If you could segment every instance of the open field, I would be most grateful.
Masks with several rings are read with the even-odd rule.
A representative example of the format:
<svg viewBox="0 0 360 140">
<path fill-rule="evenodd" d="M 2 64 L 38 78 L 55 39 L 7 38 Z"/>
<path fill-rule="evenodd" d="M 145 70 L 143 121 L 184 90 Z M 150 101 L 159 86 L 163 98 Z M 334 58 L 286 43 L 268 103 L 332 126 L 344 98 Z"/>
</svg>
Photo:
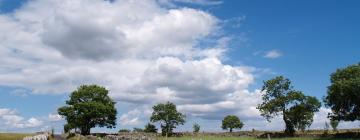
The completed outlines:
<svg viewBox="0 0 360 140">
<path fill-rule="evenodd" d="M 186 136 L 182 137 L 172 137 L 167 139 L 170 140 L 266 140 L 268 139 L 263 139 L 248 137 L 220 137 L 214 136 L 196 137 L 191 137 Z M 307 138 L 301 137 L 303 138 L 271 138 L 271 140 L 359 140 L 357 139 L 349 139 L 331 138 Z M 158 139 L 160 140 L 164 140 L 167 138 L 162 137 Z"/>
<path fill-rule="evenodd" d="M 17 133 L 0 133 L 0 140 L 22 140 L 22 138 L 26 136 L 31 136 L 35 134 L 31 134 Z"/>
<path fill-rule="evenodd" d="M 221 133 L 199 133 L 195 134 L 190 132 L 178 133 L 182 135 L 167 138 L 167 140 L 267 140 L 267 138 L 256 138 L 256 137 L 270 132 L 262 131 L 256 131 L 252 132 L 248 131 L 238 131 L 240 132 L 227 133 L 229 132 Z M 297 132 L 297 137 L 287 138 L 271 138 L 271 140 L 359 140 L 358 135 L 359 129 L 344 129 L 337 132 L 329 131 L 327 135 L 323 135 L 324 131 L 320 130 L 309 130 L 305 132 Z M 118 133 L 117 136 L 125 136 L 128 138 L 139 138 L 145 136 L 154 140 L 166 140 L 166 138 L 159 135 L 162 134 L 144 133 Z M 25 134 L 27 133 L 0 133 L 0 140 L 22 140 L 23 137 L 27 136 L 36 135 L 31 133 Z M 77 135 L 68 139 L 72 140 L 87 140 L 89 137 L 82 136 L 77 134 Z M 105 135 L 109 134 L 102 135 L 99 133 L 97 134 L 93 134 L 96 140 L 96 136 L 101 139 L 106 140 Z M 51 140 L 58 139 L 63 140 L 62 136 L 67 138 L 67 135 L 54 135 L 59 137 L 49 139 Z M 338 134 L 347 134 L 350 132 L 353 134 L 357 134 L 357 138 L 351 137 L 354 135 L 335 135 Z M 281 133 L 281 131 L 273 131 L 272 134 L 276 134 Z M 346 136 L 345 138 L 341 137 L 337 138 L 331 138 L 337 136 Z M 111 135 L 116 135 L 115 133 Z"/>
<path fill-rule="evenodd" d="M 249 137 L 231 137 L 213 136 L 196 136 L 198 137 L 190 136 L 185 136 L 181 137 L 170 137 L 166 139 L 165 137 L 158 137 L 155 139 L 160 140 L 268 140 L 266 139 L 257 138 Z M 358 139 L 352 138 L 312 138 L 303 137 L 299 138 L 271 138 L 271 140 L 360 140 L 357 138 Z M 84 139 L 77 137 L 73 137 L 68 140 L 84 140 Z"/>
</svg>

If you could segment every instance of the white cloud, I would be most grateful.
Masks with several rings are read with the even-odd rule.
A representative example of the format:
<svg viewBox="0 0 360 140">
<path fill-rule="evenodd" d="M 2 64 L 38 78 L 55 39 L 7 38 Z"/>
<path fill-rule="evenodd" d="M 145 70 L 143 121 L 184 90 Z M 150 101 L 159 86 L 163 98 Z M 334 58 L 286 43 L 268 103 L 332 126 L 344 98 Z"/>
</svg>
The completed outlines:
<svg viewBox="0 0 360 140">
<path fill-rule="evenodd" d="M 43 123 L 44 122 L 36 118 L 32 117 L 27 120 L 23 119 L 25 118 L 21 116 L 14 110 L 6 108 L 0 108 L 0 120 L 2 120 L 5 125 L 11 128 L 27 128 L 38 127 L 42 125 Z"/>
<path fill-rule="evenodd" d="M 63 56 L 75 59 L 89 59 L 98 61 L 111 58 L 115 59 L 133 57 L 156 57 L 164 55 L 183 55 L 188 52 L 191 52 L 192 47 L 199 38 L 209 35 L 215 28 L 217 24 L 217 19 L 206 12 L 194 9 L 185 8 L 173 9 L 168 10 L 160 7 L 155 1 L 118 1 L 112 2 L 97 0 L 84 0 L 76 1 L 67 0 L 63 1 L 33 1 L 26 5 L 15 13 L 14 17 L 17 22 L 12 24 L 20 24 L 20 28 L 26 28 L 26 32 L 19 33 L 30 36 L 29 41 L 49 46 L 59 51 Z"/>
<path fill-rule="evenodd" d="M 14 110 L 13 110 L 6 108 L 0 108 L 0 116 L 8 115 L 12 115 L 18 113 Z"/>
<path fill-rule="evenodd" d="M 60 115 L 56 113 L 52 113 L 48 115 L 48 120 L 54 122 L 63 120 L 63 117 Z"/>
<path fill-rule="evenodd" d="M 120 120 L 120 125 L 125 126 L 131 126 L 138 125 L 142 123 L 139 119 L 139 115 L 141 114 L 140 110 L 136 109 L 134 110 L 128 112 L 128 113 L 121 115 Z"/>
<path fill-rule="evenodd" d="M 43 121 L 37 119 L 32 117 L 33 118 L 31 118 L 27 120 L 27 124 L 24 126 L 29 127 L 37 127 L 42 125 L 43 123 Z"/>
<path fill-rule="evenodd" d="M 10 93 L 10 94 L 14 96 L 23 97 L 27 97 L 28 96 L 27 92 L 29 92 L 24 89 L 16 89 L 14 90 Z"/>
<path fill-rule="evenodd" d="M 1 51 L 3 60 L 0 76 L 0 85 L 21 87 L 27 89 L 36 94 L 60 94 L 72 91 L 80 84 L 93 83 L 103 85 L 110 89 L 112 97 L 119 101 L 143 105 L 152 105 L 159 102 L 172 101 L 182 106 L 197 106 L 202 103 L 211 106 L 218 106 L 214 112 L 224 109 L 223 103 L 238 104 L 233 101 L 228 101 L 227 96 L 247 89 L 254 79 L 250 69 L 223 64 L 221 58 L 227 50 L 227 44 L 231 39 L 224 36 L 219 37 L 213 47 L 196 47 L 198 41 L 216 33 L 218 29 L 218 19 L 204 11 L 188 8 L 167 9 L 160 7 L 155 1 L 117 1 L 113 3 L 97 0 L 69 1 L 32 1 L 16 11 L 11 18 L 7 15 L 0 16 L 3 21 L 0 29 L 11 34 L 3 34 L 1 45 L 6 47 Z M 226 109 L 229 113 L 237 110 L 233 104 L 231 109 Z M 136 118 L 132 118 L 129 122 L 137 122 Z M 186 111 L 190 113 L 195 111 Z"/>
<path fill-rule="evenodd" d="M 111 97 L 120 102 L 126 102 L 134 106 L 133 110 L 120 116 L 120 125 L 135 125 L 143 123 L 150 111 L 149 107 L 160 102 L 171 101 L 177 104 L 179 109 L 188 115 L 208 119 L 220 120 L 226 114 L 236 114 L 248 122 L 256 123 L 259 119 L 259 113 L 255 108 L 260 101 L 261 93 L 257 90 L 252 91 L 248 88 L 254 81 L 254 73 L 251 68 L 224 64 L 222 58 L 227 50 L 227 44 L 231 39 L 225 36 L 215 37 L 215 44 L 207 46 L 198 46 L 199 41 L 206 39 L 219 31 L 219 19 L 204 11 L 190 8 L 163 8 L 155 1 L 139 1 L 129 0 L 111 2 L 100 0 L 60 0 L 46 1 L 37 0 L 28 2 L 14 13 L 0 16 L 0 31 L 5 34 L 0 34 L 0 85 L 29 90 L 33 94 L 62 94 L 72 92 L 79 84 L 97 84 L 102 85 L 109 89 Z M 41 125 L 43 121 L 35 118 L 25 119 L 12 110 L 6 109 L 0 109 L 1 118 L 15 127 L 33 127 Z M 49 114 L 46 118 L 50 121 L 60 121 L 58 114 Z"/>
<path fill-rule="evenodd" d="M 172 0 L 176 2 L 188 3 L 192 4 L 205 5 L 205 6 L 210 5 L 218 5 L 223 3 L 223 1 L 219 0 Z"/>
<path fill-rule="evenodd" d="M 129 91 L 127 91 L 133 95 L 140 94 L 154 93 L 168 95 L 173 98 L 169 100 L 179 104 L 184 103 L 205 103 L 217 101 L 223 99 L 227 94 L 232 93 L 240 89 L 247 88 L 249 84 L 253 82 L 253 78 L 249 71 L 245 68 L 239 67 L 234 67 L 222 64 L 218 58 L 209 58 L 198 60 L 183 61 L 180 59 L 172 57 L 163 57 L 165 58 L 160 58 L 150 67 L 146 70 L 136 85 Z M 157 96 L 150 100 L 152 101 L 161 100 Z M 161 92 L 160 88 L 168 88 L 165 92 Z"/>
<path fill-rule="evenodd" d="M 266 58 L 277 58 L 282 56 L 282 53 L 280 51 L 276 50 L 272 50 L 267 52 L 264 54 L 265 59 Z"/>
</svg>

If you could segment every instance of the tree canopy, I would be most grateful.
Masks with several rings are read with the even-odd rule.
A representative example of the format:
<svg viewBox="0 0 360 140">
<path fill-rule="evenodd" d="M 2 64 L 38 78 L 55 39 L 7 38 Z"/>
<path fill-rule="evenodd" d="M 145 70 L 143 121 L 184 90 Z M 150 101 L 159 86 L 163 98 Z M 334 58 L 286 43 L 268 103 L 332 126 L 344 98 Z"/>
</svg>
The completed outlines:
<svg viewBox="0 0 360 140">
<path fill-rule="evenodd" d="M 330 79 L 331 85 L 328 87 L 327 94 L 324 98 L 325 105 L 331 108 L 332 112 L 329 116 L 334 120 L 338 120 L 351 121 L 360 120 L 360 63 L 358 64 L 352 65 L 342 69 L 338 69 L 337 71 L 331 74 Z"/>
<path fill-rule="evenodd" d="M 222 121 L 222 129 L 226 129 L 225 130 L 229 129 L 229 132 L 232 132 L 234 128 L 235 129 L 241 129 L 243 126 L 244 125 L 237 116 L 233 115 L 229 115 L 225 117 Z"/>
<path fill-rule="evenodd" d="M 164 135 L 171 135 L 173 131 L 174 128 L 179 125 L 183 125 L 185 122 L 185 115 L 181 114 L 183 113 L 177 111 L 176 106 L 176 105 L 170 102 L 164 103 L 166 104 L 161 103 L 154 106 L 153 107 L 153 111 L 152 115 L 150 119 L 151 122 L 160 122 L 161 127 L 163 136 Z"/>
<path fill-rule="evenodd" d="M 314 97 L 309 96 L 305 96 L 301 91 L 294 90 L 290 80 L 282 76 L 278 76 L 274 78 L 264 82 L 262 89 L 262 91 L 266 93 L 262 95 L 263 103 L 258 105 L 257 107 L 261 113 L 261 115 L 269 121 L 274 117 L 283 114 L 283 119 L 285 123 L 285 132 L 289 134 L 293 134 L 295 132 L 295 128 L 300 130 L 304 130 L 307 126 L 308 127 L 312 124 L 313 120 L 314 113 L 318 111 L 322 104 Z"/>
<path fill-rule="evenodd" d="M 117 112 L 114 106 L 115 102 L 108 96 L 108 90 L 103 87 L 96 85 L 82 85 L 70 94 L 70 99 L 66 101 L 67 105 L 59 108 L 58 111 L 59 115 L 64 116 L 67 122 L 64 127 L 65 132 L 75 129 L 80 129 L 82 135 L 90 135 L 90 129 L 94 127 L 100 127 L 115 128 L 116 122 L 116 116 Z"/>
</svg>

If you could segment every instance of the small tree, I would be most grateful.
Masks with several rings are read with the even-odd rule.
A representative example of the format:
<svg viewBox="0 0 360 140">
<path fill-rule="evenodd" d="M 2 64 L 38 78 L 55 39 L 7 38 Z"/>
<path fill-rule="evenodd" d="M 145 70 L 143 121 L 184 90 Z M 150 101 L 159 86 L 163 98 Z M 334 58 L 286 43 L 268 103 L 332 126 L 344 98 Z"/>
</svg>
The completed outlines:
<svg viewBox="0 0 360 140">
<path fill-rule="evenodd" d="M 148 123 L 149 124 L 145 125 L 144 132 L 149 133 L 157 133 L 157 130 L 155 125 Z"/>
<path fill-rule="evenodd" d="M 230 133 L 231 131 L 232 133 L 233 129 L 241 129 L 243 126 L 244 125 L 237 116 L 231 115 L 229 115 L 225 117 L 222 122 L 222 129 L 227 130 L 228 128 Z"/>
<path fill-rule="evenodd" d="M 108 95 L 108 91 L 103 87 L 96 85 L 82 85 L 76 90 L 71 93 L 70 99 L 66 101 L 67 105 L 58 109 L 58 114 L 64 116 L 67 122 L 64 126 L 64 131 L 68 132 L 73 129 L 79 128 L 82 135 L 90 135 L 90 129 L 94 127 L 100 127 L 115 128 L 116 122 L 116 116 L 117 112 L 115 108 L 115 103 Z"/>
<path fill-rule="evenodd" d="M 200 125 L 196 123 L 194 124 L 193 125 L 193 131 L 194 133 L 198 133 L 200 130 Z"/>
<path fill-rule="evenodd" d="M 160 122 L 161 127 L 162 131 L 162 135 L 170 136 L 171 135 L 174 128 L 179 125 L 183 125 L 185 122 L 185 115 L 177 111 L 176 106 L 176 105 L 170 102 L 168 102 L 164 104 L 161 103 L 154 106 L 153 107 L 153 111 L 152 115 L 150 119 L 151 122 Z"/>
<path fill-rule="evenodd" d="M 144 130 L 140 128 L 133 128 L 133 132 L 144 132 Z"/>
<path fill-rule="evenodd" d="M 129 133 L 131 131 L 128 129 L 121 129 L 117 132 L 124 133 Z"/>
<path fill-rule="evenodd" d="M 333 129 L 333 131 L 337 131 L 337 127 L 339 123 L 339 121 L 334 119 L 330 119 L 330 124 Z"/>
</svg>

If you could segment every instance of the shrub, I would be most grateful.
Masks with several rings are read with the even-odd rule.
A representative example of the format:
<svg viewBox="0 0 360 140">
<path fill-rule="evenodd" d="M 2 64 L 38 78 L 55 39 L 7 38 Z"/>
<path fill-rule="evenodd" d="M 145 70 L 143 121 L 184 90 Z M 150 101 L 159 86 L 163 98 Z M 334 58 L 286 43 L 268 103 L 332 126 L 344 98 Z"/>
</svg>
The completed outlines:
<svg viewBox="0 0 360 140">
<path fill-rule="evenodd" d="M 194 124 L 193 125 L 193 132 L 198 133 L 200 130 L 200 125 L 196 123 Z"/>
<path fill-rule="evenodd" d="M 119 132 L 128 133 L 131 131 L 128 129 L 120 129 Z"/>
</svg>

